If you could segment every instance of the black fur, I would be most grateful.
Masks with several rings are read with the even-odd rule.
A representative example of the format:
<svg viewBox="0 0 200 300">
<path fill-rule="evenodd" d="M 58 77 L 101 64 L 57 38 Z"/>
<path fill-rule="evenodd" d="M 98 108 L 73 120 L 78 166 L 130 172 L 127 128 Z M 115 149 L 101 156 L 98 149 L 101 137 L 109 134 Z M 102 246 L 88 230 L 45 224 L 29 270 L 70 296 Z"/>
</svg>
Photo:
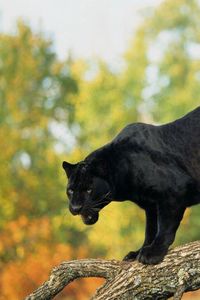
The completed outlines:
<svg viewBox="0 0 200 300">
<path fill-rule="evenodd" d="M 162 261 L 170 246 L 174 240 L 176 232 L 184 213 L 185 209 L 189 206 L 200 203 L 200 107 L 199 107 L 184 117 L 166 125 L 156 126 L 141 123 L 131 124 L 124 128 L 112 142 L 93 152 L 83 161 L 73 165 L 63 161 L 63 166 L 69 179 L 68 184 L 67 191 L 70 203 L 70 211 L 74 214 L 80 214 L 86 224 L 94 224 L 98 219 L 100 209 L 112 201 L 122 201 L 129 200 L 135 203 L 145 210 L 146 216 L 146 225 L 145 240 L 140 250 L 128 254 L 123 260 L 132 260 L 136 258 L 141 262 L 147 264 L 155 264 Z"/>
</svg>

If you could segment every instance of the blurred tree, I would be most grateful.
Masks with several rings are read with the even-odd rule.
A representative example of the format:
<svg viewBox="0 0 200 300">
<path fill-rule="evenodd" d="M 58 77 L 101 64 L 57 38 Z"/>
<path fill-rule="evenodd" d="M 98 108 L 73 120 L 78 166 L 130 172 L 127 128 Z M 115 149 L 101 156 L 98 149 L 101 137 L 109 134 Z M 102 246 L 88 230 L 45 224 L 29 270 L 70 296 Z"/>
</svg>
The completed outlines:
<svg viewBox="0 0 200 300">
<path fill-rule="evenodd" d="M 147 74 L 149 78 L 149 84 L 148 89 L 151 95 L 150 99 L 153 104 L 153 115 L 156 122 L 167 122 L 183 115 L 200 104 L 200 99 L 199 89 L 200 83 L 200 10 L 199 1 L 195 0 L 188 1 L 184 0 L 166 0 L 153 12 L 151 17 L 146 21 L 145 28 L 145 39 L 148 46 L 147 51 L 149 59 L 149 65 L 147 70 Z"/>
<path fill-rule="evenodd" d="M 73 107 L 70 101 L 70 95 L 77 92 L 77 84 L 70 74 L 70 64 L 67 62 L 59 62 L 54 52 L 51 41 L 45 38 L 40 34 L 33 33 L 30 28 L 20 21 L 17 27 L 17 31 L 15 35 L 0 34 L 0 148 L 1 148 L 0 159 L 1 166 L 0 173 L 1 182 L 0 199 L 1 203 L 0 226 L 7 220 L 18 217 L 23 211 L 31 217 L 44 214 L 50 214 L 60 210 L 63 205 L 64 198 L 60 192 L 61 186 L 59 180 L 54 185 L 54 176 L 59 173 L 60 163 L 56 154 L 56 150 L 63 146 L 59 136 L 61 127 L 66 133 L 72 121 L 72 113 Z"/>
</svg>

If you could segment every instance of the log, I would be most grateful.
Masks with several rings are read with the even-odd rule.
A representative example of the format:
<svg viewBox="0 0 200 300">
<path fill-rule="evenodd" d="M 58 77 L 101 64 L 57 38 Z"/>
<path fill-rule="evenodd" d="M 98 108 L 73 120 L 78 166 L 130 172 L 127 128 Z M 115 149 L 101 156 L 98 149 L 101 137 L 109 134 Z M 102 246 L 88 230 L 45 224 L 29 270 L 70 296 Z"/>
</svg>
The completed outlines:
<svg viewBox="0 0 200 300">
<path fill-rule="evenodd" d="M 148 299 L 167 299 L 172 296 L 177 300 L 182 298 L 183 293 L 200 289 L 200 241 L 189 243 L 169 251 L 162 263 L 155 265 L 144 265 L 136 261 L 132 262 L 127 262 L 114 260 L 92 259 L 86 259 L 62 262 L 59 266 L 53 268 L 50 275 L 49 279 L 30 295 L 25 298 L 25 300 L 44 300 L 53 299 L 64 287 L 77 278 L 88 277 L 101 277 L 107 280 L 96 292 L 92 299 L 95 300 L 114 300 L 135 299 L 139 300 Z"/>
</svg>

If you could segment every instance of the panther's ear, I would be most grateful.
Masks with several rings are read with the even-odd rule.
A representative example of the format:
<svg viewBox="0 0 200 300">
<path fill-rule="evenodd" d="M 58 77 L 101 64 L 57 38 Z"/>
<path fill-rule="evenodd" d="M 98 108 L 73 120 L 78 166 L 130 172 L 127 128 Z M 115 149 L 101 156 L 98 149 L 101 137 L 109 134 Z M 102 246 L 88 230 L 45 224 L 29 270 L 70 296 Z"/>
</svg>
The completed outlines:
<svg viewBox="0 0 200 300">
<path fill-rule="evenodd" d="M 65 171 L 68 178 L 70 177 L 76 166 L 76 164 L 72 164 L 65 161 L 63 161 L 62 166 Z"/>
</svg>

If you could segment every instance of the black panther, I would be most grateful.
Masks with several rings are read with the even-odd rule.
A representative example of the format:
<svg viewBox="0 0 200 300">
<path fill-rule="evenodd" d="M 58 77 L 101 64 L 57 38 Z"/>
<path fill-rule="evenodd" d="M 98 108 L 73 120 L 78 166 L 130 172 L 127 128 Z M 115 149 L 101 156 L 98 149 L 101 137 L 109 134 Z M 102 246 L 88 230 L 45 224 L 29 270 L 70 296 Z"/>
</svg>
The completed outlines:
<svg viewBox="0 0 200 300">
<path fill-rule="evenodd" d="M 156 264 L 162 261 L 174 239 L 185 210 L 188 207 L 200 203 L 200 106 L 180 119 L 173 122 L 159 126 L 140 123 L 131 124 L 125 127 L 112 141 L 88 155 L 83 161 L 73 164 L 64 161 L 63 166 L 68 178 L 67 193 L 69 200 L 69 209 L 73 215 L 79 214 L 85 224 L 90 225 L 96 223 L 98 219 L 100 210 L 112 201 L 122 201 L 129 200 L 135 203 L 140 207 L 145 210 L 146 218 L 146 222 L 145 239 L 142 247 L 137 251 L 132 251 L 125 256 L 124 260 L 132 260 L 136 259 L 145 264 Z"/>
</svg>

